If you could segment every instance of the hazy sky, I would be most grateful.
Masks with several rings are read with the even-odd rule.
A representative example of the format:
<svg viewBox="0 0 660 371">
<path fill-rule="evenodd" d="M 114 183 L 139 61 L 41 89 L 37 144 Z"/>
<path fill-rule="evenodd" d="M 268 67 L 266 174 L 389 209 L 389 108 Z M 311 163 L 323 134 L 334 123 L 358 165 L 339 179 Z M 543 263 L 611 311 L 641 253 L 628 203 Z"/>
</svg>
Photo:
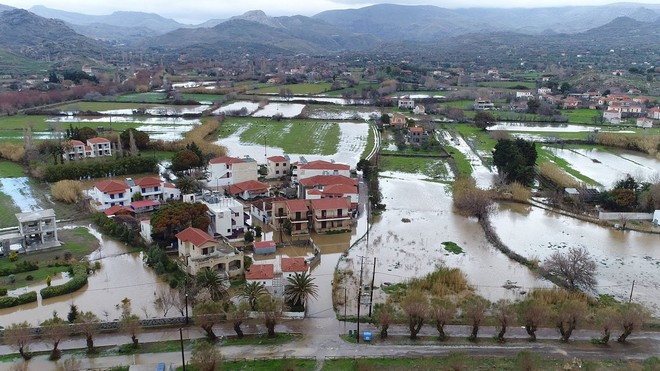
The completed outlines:
<svg viewBox="0 0 660 371">
<path fill-rule="evenodd" d="M 312 15 L 324 10 L 335 9 L 358 8 L 379 3 L 393 3 L 409 5 L 433 5 L 449 8 L 482 7 L 534 7 L 580 5 L 601 5 L 616 2 L 616 0 L 508 0 L 495 4 L 490 0 L 425 0 L 401 1 L 325 0 L 250 0 L 246 1 L 224 0 L 76 0 L 0 0 L 0 4 L 8 5 L 20 8 L 28 9 L 34 5 L 43 5 L 51 8 L 89 14 L 108 14 L 118 10 L 152 12 L 168 18 L 172 18 L 183 23 L 200 23 L 209 19 L 218 18 L 227 18 L 235 15 L 239 15 L 249 10 L 259 9 L 272 16 L 291 15 Z M 632 0 L 638 3 L 658 4 L 659 0 Z"/>
</svg>

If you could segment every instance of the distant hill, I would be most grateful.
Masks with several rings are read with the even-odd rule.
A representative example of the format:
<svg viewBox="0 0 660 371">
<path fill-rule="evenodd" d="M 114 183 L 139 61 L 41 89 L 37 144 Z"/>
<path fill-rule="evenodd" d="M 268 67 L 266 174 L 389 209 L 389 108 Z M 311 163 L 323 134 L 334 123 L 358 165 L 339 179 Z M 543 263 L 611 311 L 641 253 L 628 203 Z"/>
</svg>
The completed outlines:
<svg viewBox="0 0 660 371">
<path fill-rule="evenodd" d="M 44 18 L 22 9 L 0 12 L 0 48 L 15 54 L 35 60 L 48 61 L 54 61 L 67 57 L 84 55 L 94 57 L 102 56 L 106 51 L 105 46 L 75 32 L 60 20 Z"/>
<path fill-rule="evenodd" d="M 0 4 L 0 12 L 6 11 L 8 10 L 12 10 L 16 8 L 14 8 L 6 5 Z"/>
<path fill-rule="evenodd" d="M 211 28 L 181 29 L 151 39 L 144 45 L 154 48 L 159 48 L 182 51 L 195 50 L 227 50 L 229 45 L 244 45 L 264 51 L 270 50 L 280 53 L 294 53 L 324 54 L 330 51 L 353 50 L 365 50 L 374 46 L 379 40 L 373 36 L 350 33 L 322 21 L 303 16 L 283 17 L 269 17 L 259 11 L 253 11 L 219 24 Z"/>
<path fill-rule="evenodd" d="M 604 25 L 620 16 L 627 16 L 640 21 L 654 21 L 660 17 L 660 5 L 644 4 L 620 3 L 602 6 L 587 6 L 544 8 L 477 8 L 447 9 L 434 6 L 415 6 L 384 4 L 375 5 L 357 9 L 333 10 L 316 14 L 313 18 L 322 20 L 348 31 L 364 33 L 378 36 L 385 40 L 401 40 L 430 41 L 465 34 L 484 32 L 513 32 L 529 34 L 560 33 L 577 33 Z"/>
</svg>

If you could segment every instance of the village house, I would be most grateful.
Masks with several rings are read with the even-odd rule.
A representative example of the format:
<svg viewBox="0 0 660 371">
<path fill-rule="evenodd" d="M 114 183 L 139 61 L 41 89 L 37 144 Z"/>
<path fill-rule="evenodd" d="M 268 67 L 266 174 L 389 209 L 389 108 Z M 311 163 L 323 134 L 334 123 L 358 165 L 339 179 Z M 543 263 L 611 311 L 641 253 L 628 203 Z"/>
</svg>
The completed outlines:
<svg viewBox="0 0 660 371">
<path fill-rule="evenodd" d="M 549 94 L 553 93 L 552 92 L 552 89 L 548 87 L 541 87 L 537 89 L 537 91 L 538 95 Z"/>
<path fill-rule="evenodd" d="M 301 180 L 298 186 L 298 198 L 305 199 L 311 190 L 321 190 L 328 186 L 333 185 L 345 185 L 353 187 L 357 190 L 357 180 L 345 176 L 339 175 L 319 175 Z"/>
<path fill-rule="evenodd" d="M 229 186 L 228 192 L 231 196 L 240 198 L 244 200 L 251 200 L 262 197 L 268 197 L 270 193 L 268 185 L 259 181 L 255 180 L 252 180 L 244 182 L 238 183 Z"/>
<path fill-rule="evenodd" d="M 114 180 L 104 180 L 96 183 L 92 189 L 86 192 L 91 199 L 91 205 L 98 211 L 104 211 L 114 206 L 124 206 L 131 207 L 134 196 L 139 193 L 144 200 L 157 201 L 150 203 L 144 203 L 138 204 L 140 209 L 133 211 L 142 212 L 151 211 L 155 210 L 162 200 L 181 199 L 181 192 L 172 184 L 164 181 L 156 177 L 146 177 L 135 180 L 127 177 L 124 181 Z M 120 209 L 115 209 L 112 215 L 115 215 Z"/>
<path fill-rule="evenodd" d="M 310 268 L 309 266 L 303 257 L 281 257 L 281 266 L 282 278 L 285 280 L 298 274 L 308 273 Z"/>
<path fill-rule="evenodd" d="M 421 115 L 425 114 L 425 106 L 423 105 L 416 105 L 414 109 L 413 108 L 413 113 L 417 115 Z"/>
<path fill-rule="evenodd" d="M 254 242 L 253 245 L 253 250 L 254 254 L 259 255 L 263 255 L 274 254 L 276 251 L 276 243 L 273 241 L 260 241 L 258 242 Z"/>
<path fill-rule="evenodd" d="M 309 224 L 308 213 L 309 209 L 305 200 L 299 200 L 277 200 L 272 203 L 273 210 L 272 212 L 273 218 L 271 226 L 276 230 L 281 230 L 288 223 L 290 224 L 292 236 L 303 235 L 309 234 Z"/>
<path fill-rule="evenodd" d="M 338 231 L 350 229 L 352 224 L 350 208 L 351 203 L 349 197 L 344 198 L 328 198 L 311 200 L 310 204 L 312 215 L 312 221 L 314 230 L 318 233 L 324 233 L 334 231 Z"/>
<path fill-rule="evenodd" d="M 515 99 L 531 99 L 533 96 L 533 92 L 530 90 L 518 90 L 520 91 L 516 91 Z"/>
<path fill-rule="evenodd" d="M 402 114 L 398 113 L 396 113 L 391 116 L 390 121 L 390 127 L 394 128 L 395 129 L 400 129 L 405 127 L 407 123 L 406 117 Z"/>
<path fill-rule="evenodd" d="M 163 184 L 163 195 L 162 199 L 166 201 L 169 200 L 180 200 L 181 198 L 181 192 L 175 185 L 171 183 L 166 182 L 164 183 Z"/>
<path fill-rule="evenodd" d="M 207 183 L 207 187 L 211 188 L 215 187 L 217 192 L 220 187 L 225 187 L 234 184 L 258 179 L 258 166 L 255 160 L 249 157 L 241 158 L 228 157 L 227 156 L 214 158 L 209 161 Z"/>
<path fill-rule="evenodd" d="M 267 168 L 267 172 L 266 179 L 277 179 L 289 175 L 291 162 L 288 156 L 272 156 L 267 158 L 266 166 Z"/>
<path fill-rule="evenodd" d="M 272 224 L 273 212 L 272 213 L 273 206 L 273 201 L 282 201 L 286 199 L 279 197 L 274 198 L 267 198 L 253 201 L 250 206 L 250 213 L 253 219 L 259 220 L 264 224 Z"/>
<path fill-rule="evenodd" d="M 618 124 L 621 123 L 621 112 L 618 110 L 614 109 L 610 109 L 603 112 L 603 117 L 604 121 L 610 123 L 614 124 Z"/>
<path fill-rule="evenodd" d="M 425 142 L 428 138 L 428 134 L 426 132 L 423 127 L 422 127 L 414 126 L 416 127 L 411 127 L 409 130 L 409 143 L 412 144 L 420 145 Z"/>
<path fill-rule="evenodd" d="M 475 110 L 491 110 L 495 109 L 494 103 L 489 99 L 487 98 L 476 98 L 473 106 Z"/>
<path fill-rule="evenodd" d="M 562 100 L 562 108 L 565 109 L 575 109 L 579 108 L 581 104 L 581 100 L 577 98 L 568 96 Z"/>
<path fill-rule="evenodd" d="M 351 201 L 351 210 L 353 211 L 357 210 L 358 200 L 359 199 L 358 188 L 356 185 L 340 184 L 332 184 L 330 185 L 324 186 L 320 189 L 313 189 L 307 190 L 305 198 L 309 200 L 327 198 L 343 198 L 348 197 Z"/>
<path fill-rule="evenodd" d="M 211 233 L 223 236 L 229 238 L 235 238 L 249 229 L 250 224 L 251 225 L 249 213 L 244 213 L 244 206 L 238 201 L 230 197 L 225 197 L 216 192 L 209 194 L 205 194 L 200 201 L 209 208 L 209 216 L 211 220 L 209 227 Z"/>
<path fill-rule="evenodd" d="M 193 227 L 189 227 L 174 236 L 178 239 L 178 262 L 181 268 L 188 274 L 194 276 L 202 269 L 207 268 L 219 272 L 227 277 L 235 277 L 244 274 L 243 261 L 243 253 L 226 243 L 217 240 L 202 230 Z"/>
<path fill-rule="evenodd" d="M 654 123 L 654 122 L 652 119 L 644 117 L 643 117 L 636 119 L 636 125 L 637 127 L 646 128 L 652 128 Z"/>
<path fill-rule="evenodd" d="M 647 117 L 652 118 L 650 119 L 660 120 L 660 107 L 656 107 L 649 109 L 647 113 Z"/>
<path fill-rule="evenodd" d="M 130 204 L 132 195 L 131 188 L 126 182 L 115 180 L 102 180 L 104 181 L 97 182 L 92 189 L 88 193 L 91 199 L 92 206 L 98 211 L 103 211 L 115 205 L 122 206 L 129 206 Z"/>
<path fill-rule="evenodd" d="M 262 284 L 267 290 L 271 291 L 273 286 L 273 282 L 275 275 L 274 268 L 274 264 L 258 264 L 256 263 L 251 265 L 249 269 L 245 274 L 245 278 L 247 283 L 256 282 Z"/>
<path fill-rule="evenodd" d="M 410 110 L 414 108 L 415 104 L 414 100 L 408 98 L 402 97 L 403 98 L 399 98 L 397 104 L 399 109 L 406 109 Z"/>
<path fill-rule="evenodd" d="M 111 142 L 106 138 L 94 137 L 87 140 L 86 144 L 77 140 L 69 140 L 64 145 L 65 151 L 62 157 L 67 160 L 72 161 L 88 158 L 103 157 L 108 157 L 112 156 Z"/>
<path fill-rule="evenodd" d="M 304 179 L 320 175 L 340 175 L 350 177 L 350 167 L 349 165 L 319 160 L 308 162 L 297 162 L 292 165 L 292 182 L 296 183 L 301 181 Z"/>
<path fill-rule="evenodd" d="M 155 200 L 161 200 L 163 197 L 163 193 L 164 189 L 163 184 L 164 183 L 160 178 L 154 177 L 146 177 L 135 180 L 130 188 L 134 196 L 139 192 L 144 199 Z M 127 183 L 131 184 L 132 178 L 127 178 Z"/>
<path fill-rule="evenodd" d="M 18 229 L 23 247 L 28 248 L 34 246 L 39 246 L 40 248 L 61 246 L 58 240 L 56 216 L 53 209 L 44 209 L 14 214 L 18 221 Z"/>
</svg>

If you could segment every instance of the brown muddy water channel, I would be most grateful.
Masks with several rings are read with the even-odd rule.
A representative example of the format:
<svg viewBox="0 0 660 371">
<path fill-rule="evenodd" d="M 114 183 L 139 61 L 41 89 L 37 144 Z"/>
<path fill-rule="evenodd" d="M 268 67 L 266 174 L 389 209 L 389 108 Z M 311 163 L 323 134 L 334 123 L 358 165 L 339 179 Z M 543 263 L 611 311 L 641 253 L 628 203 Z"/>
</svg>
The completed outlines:
<svg viewBox="0 0 660 371">
<path fill-rule="evenodd" d="M 155 273 L 143 263 L 142 254 L 138 253 L 129 254 L 124 244 L 102 236 L 91 228 L 92 233 L 100 239 L 102 247 L 90 255 L 90 260 L 97 260 L 101 262 L 101 269 L 89 276 L 88 285 L 74 293 L 44 300 L 39 297 L 38 302 L 12 308 L 0 309 L 0 325 L 4 326 L 21 321 L 27 321 L 34 326 L 51 317 L 56 310 L 60 317 L 66 317 L 71 303 L 75 304 L 79 311 L 92 311 L 102 320 L 113 320 L 119 317 L 120 312 L 115 307 L 123 299 L 128 297 L 131 301 L 133 312 L 141 317 L 159 317 L 163 314 L 155 310 L 153 303 L 157 290 L 162 287 L 169 288 L 167 284 L 161 281 Z M 32 290 L 39 291 L 45 284 L 18 289 L 19 293 Z M 179 313 L 171 310 L 168 315 L 176 315 Z M 54 284 L 61 283 L 54 280 Z"/>
<path fill-rule="evenodd" d="M 371 281 L 374 256 L 376 261 L 375 287 L 380 287 L 385 283 L 398 283 L 413 277 L 420 277 L 435 270 L 439 266 L 458 267 L 465 273 L 469 282 L 479 294 L 492 301 L 504 298 L 516 299 L 531 288 L 554 286 L 549 282 L 537 277 L 524 266 L 511 260 L 497 250 L 487 241 L 484 233 L 476 219 L 466 218 L 453 212 L 451 196 L 446 185 L 412 179 L 408 174 L 386 172 L 381 180 L 380 186 L 387 209 L 382 215 L 374 220 L 369 235 L 369 245 L 364 239 L 349 251 L 348 256 L 340 261 L 339 268 L 343 270 L 350 269 L 359 280 L 360 256 L 365 256 L 363 276 L 365 286 Z M 463 253 L 456 254 L 446 251 L 443 245 L 445 241 L 455 242 L 463 249 Z M 382 298 L 382 290 L 377 290 L 375 297 Z M 518 286 L 513 288 L 504 288 L 506 284 Z M 349 297 L 355 294 L 348 292 Z"/>
<path fill-rule="evenodd" d="M 582 247 L 587 249 L 597 262 L 597 277 L 598 283 L 596 290 L 598 294 L 609 294 L 622 301 L 628 301 L 633 279 L 635 283 L 633 301 L 643 303 L 654 311 L 656 315 L 660 314 L 660 234 L 656 234 L 617 230 L 561 215 L 535 207 L 515 204 L 501 204 L 498 211 L 491 219 L 497 233 L 505 244 L 514 251 L 528 258 L 537 258 L 542 261 L 556 251 L 566 251 L 571 247 Z"/>
</svg>

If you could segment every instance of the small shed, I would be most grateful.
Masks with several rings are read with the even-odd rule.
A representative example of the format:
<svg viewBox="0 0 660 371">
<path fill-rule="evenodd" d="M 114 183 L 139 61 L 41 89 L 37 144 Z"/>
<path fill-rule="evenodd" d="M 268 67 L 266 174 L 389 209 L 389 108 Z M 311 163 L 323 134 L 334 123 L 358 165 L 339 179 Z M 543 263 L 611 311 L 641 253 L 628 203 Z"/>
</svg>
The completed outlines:
<svg viewBox="0 0 660 371">
<path fill-rule="evenodd" d="M 261 241 L 259 242 L 254 242 L 253 244 L 253 248 L 254 254 L 259 255 L 264 255 L 271 254 L 276 252 L 276 243 L 273 241 Z"/>
<path fill-rule="evenodd" d="M 652 223 L 656 226 L 660 226 L 660 210 L 655 210 L 652 217 Z"/>
</svg>

